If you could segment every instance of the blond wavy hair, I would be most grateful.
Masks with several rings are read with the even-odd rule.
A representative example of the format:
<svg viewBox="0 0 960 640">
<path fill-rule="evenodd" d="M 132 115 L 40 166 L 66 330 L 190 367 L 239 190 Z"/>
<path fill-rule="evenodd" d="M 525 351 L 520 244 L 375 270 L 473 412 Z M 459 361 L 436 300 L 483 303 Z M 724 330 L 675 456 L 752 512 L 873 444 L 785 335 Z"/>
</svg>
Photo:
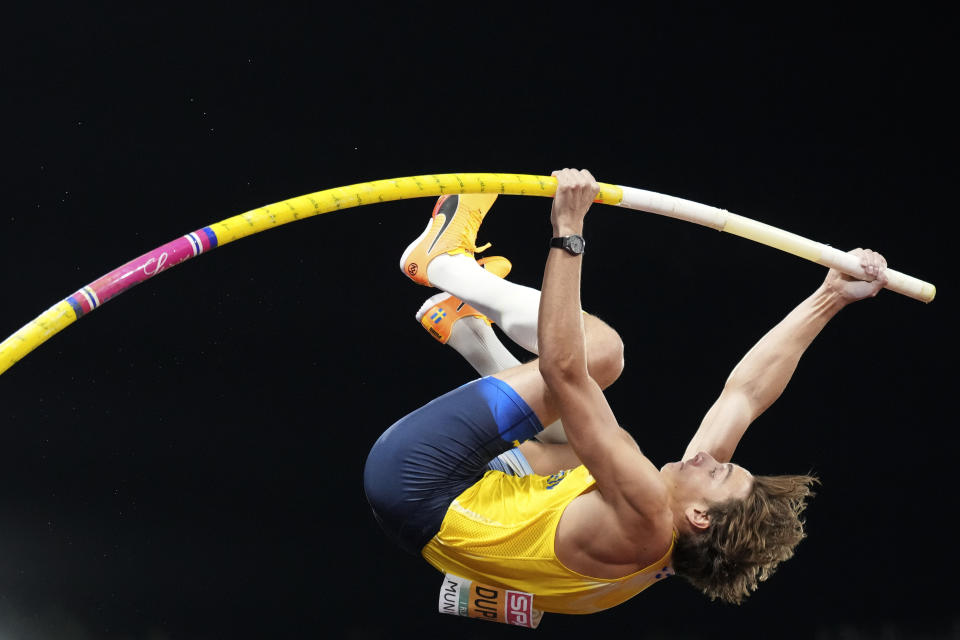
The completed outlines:
<svg viewBox="0 0 960 640">
<path fill-rule="evenodd" d="M 746 497 L 713 504 L 708 507 L 710 525 L 703 531 L 681 533 L 673 553 L 673 565 L 676 572 L 713 600 L 717 599 L 738 605 L 757 588 L 758 583 L 770 577 L 779 563 L 793 556 L 797 544 L 806 536 L 801 516 L 808 498 L 814 496 L 810 486 L 820 481 L 813 475 L 780 475 L 776 476 L 754 476 L 752 488 Z"/>
</svg>

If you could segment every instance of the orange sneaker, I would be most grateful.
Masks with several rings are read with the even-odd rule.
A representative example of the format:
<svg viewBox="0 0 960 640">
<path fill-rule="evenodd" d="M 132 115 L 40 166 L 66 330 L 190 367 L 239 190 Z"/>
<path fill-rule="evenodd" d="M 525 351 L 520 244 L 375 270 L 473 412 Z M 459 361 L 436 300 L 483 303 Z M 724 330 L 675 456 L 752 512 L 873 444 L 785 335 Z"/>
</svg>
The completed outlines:
<svg viewBox="0 0 960 640">
<path fill-rule="evenodd" d="M 439 255 L 464 253 L 471 256 L 488 248 L 489 244 L 480 247 L 476 247 L 476 234 L 483 220 L 496 198 L 496 194 L 457 194 L 441 196 L 436 203 L 431 219 L 423 233 L 412 243 L 406 249 L 401 257 L 400 268 L 406 275 L 419 284 L 432 287 L 427 277 L 427 267 L 432 259 Z"/>
<path fill-rule="evenodd" d="M 430 335 L 443 344 L 448 341 L 452 332 L 453 325 L 462 318 L 472 316 L 480 318 L 489 325 L 493 324 L 486 316 L 470 305 L 446 292 L 441 292 L 428 299 L 417 312 L 416 317 L 423 327 Z M 512 266 L 506 258 L 498 256 L 493 256 L 479 260 L 478 264 L 503 279 L 509 272 Z"/>
</svg>

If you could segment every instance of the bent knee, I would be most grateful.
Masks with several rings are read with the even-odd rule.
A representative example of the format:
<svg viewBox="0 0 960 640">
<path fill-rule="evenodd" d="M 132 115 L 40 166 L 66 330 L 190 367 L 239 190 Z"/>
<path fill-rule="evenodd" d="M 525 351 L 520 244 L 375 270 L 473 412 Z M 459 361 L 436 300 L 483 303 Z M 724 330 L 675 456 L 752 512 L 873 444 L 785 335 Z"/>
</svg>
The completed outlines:
<svg viewBox="0 0 960 640">
<path fill-rule="evenodd" d="M 591 325 L 589 331 L 588 369 L 591 376 L 602 388 L 606 388 L 618 379 L 624 369 L 624 344 L 618 332 L 601 320 L 593 316 L 588 315 L 585 319 Z"/>
<path fill-rule="evenodd" d="M 615 382 L 621 376 L 624 366 L 624 345 L 618 334 L 614 332 L 608 341 L 606 346 L 598 355 L 596 363 L 590 362 L 589 366 L 591 375 L 601 388 L 606 388 Z"/>
</svg>

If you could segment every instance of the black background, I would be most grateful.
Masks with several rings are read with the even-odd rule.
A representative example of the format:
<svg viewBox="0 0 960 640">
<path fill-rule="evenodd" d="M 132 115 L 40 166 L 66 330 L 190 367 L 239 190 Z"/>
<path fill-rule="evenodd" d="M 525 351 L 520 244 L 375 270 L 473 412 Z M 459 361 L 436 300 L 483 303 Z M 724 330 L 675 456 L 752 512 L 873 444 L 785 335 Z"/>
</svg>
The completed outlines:
<svg viewBox="0 0 960 640">
<path fill-rule="evenodd" d="M 918 3 L 886 12 L 780 6 L 773 12 L 643 7 L 520 8 L 421 4 L 180 9 L 167 4 L 103 9 L 42 3 L 4 17 L 0 337 L 7 336 L 55 302 L 133 257 L 193 230 L 243 211 L 321 189 L 388 177 L 460 171 L 548 174 L 561 166 L 588 167 L 601 181 L 650 189 L 729 209 L 843 249 L 866 245 L 884 252 L 892 267 L 938 284 L 939 299 L 928 305 L 888 292 L 843 311 L 809 349 L 784 397 L 754 425 L 736 458 L 755 473 L 815 471 L 824 480 L 797 555 L 740 608 L 710 602 L 679 580 L 661 584 L 615 610 L 587 617 L 545 616 L 539 636 L 621 633 L 634 637 L 939 637 L 960 634 L 955 602 L 956 462 L 951 219 L 954 215 L 955 23 Z M 229 245 L 134 289 L 39 348 L 0 379 L 0 639 L 57 638 L 395 637 L 407 631 L 480 638 L 529 633 L 436 614 L 439 574 L 388 545 L 369 514 L 360 484 L 364 455 L 379 433 L 400 416 L 473 376 L 470 367 L 419 329 L 411 316 L 430 292 L 407 281 L 396 268 L 400 252 L 422 228 L 433 202 L 419 199 L 320 216 Z M 627 371 L 607 395 L 615 411 L 656 465 L 677 458 L 739 356 L 820 282 L 824 268 L 739 238 L 647 214 L 597 206 L 588 218 L 583 304 L 620 330 L 627 346 Z M 550 230 L 545 199 L 502 197 L 479 235 L 514 262 L 513 281 L 538 286 Z"/>
</svg>

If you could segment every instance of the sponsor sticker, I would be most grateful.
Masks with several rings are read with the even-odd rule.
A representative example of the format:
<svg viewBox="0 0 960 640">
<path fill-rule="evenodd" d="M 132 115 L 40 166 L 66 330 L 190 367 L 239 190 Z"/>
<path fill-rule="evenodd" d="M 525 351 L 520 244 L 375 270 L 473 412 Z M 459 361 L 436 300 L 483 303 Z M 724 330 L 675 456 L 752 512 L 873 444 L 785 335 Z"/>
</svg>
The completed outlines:
<svg viewBox="0 0 960 640">
<path fill-rule="evenodd" d="M 439 609 L 440 613 L 480 619 L 529 628 L 537 628 L 544 612 L 533 609 L 533 594 L 486 585 L 447 573 L 444 577 L 439 596 Z"/>
</svg>

